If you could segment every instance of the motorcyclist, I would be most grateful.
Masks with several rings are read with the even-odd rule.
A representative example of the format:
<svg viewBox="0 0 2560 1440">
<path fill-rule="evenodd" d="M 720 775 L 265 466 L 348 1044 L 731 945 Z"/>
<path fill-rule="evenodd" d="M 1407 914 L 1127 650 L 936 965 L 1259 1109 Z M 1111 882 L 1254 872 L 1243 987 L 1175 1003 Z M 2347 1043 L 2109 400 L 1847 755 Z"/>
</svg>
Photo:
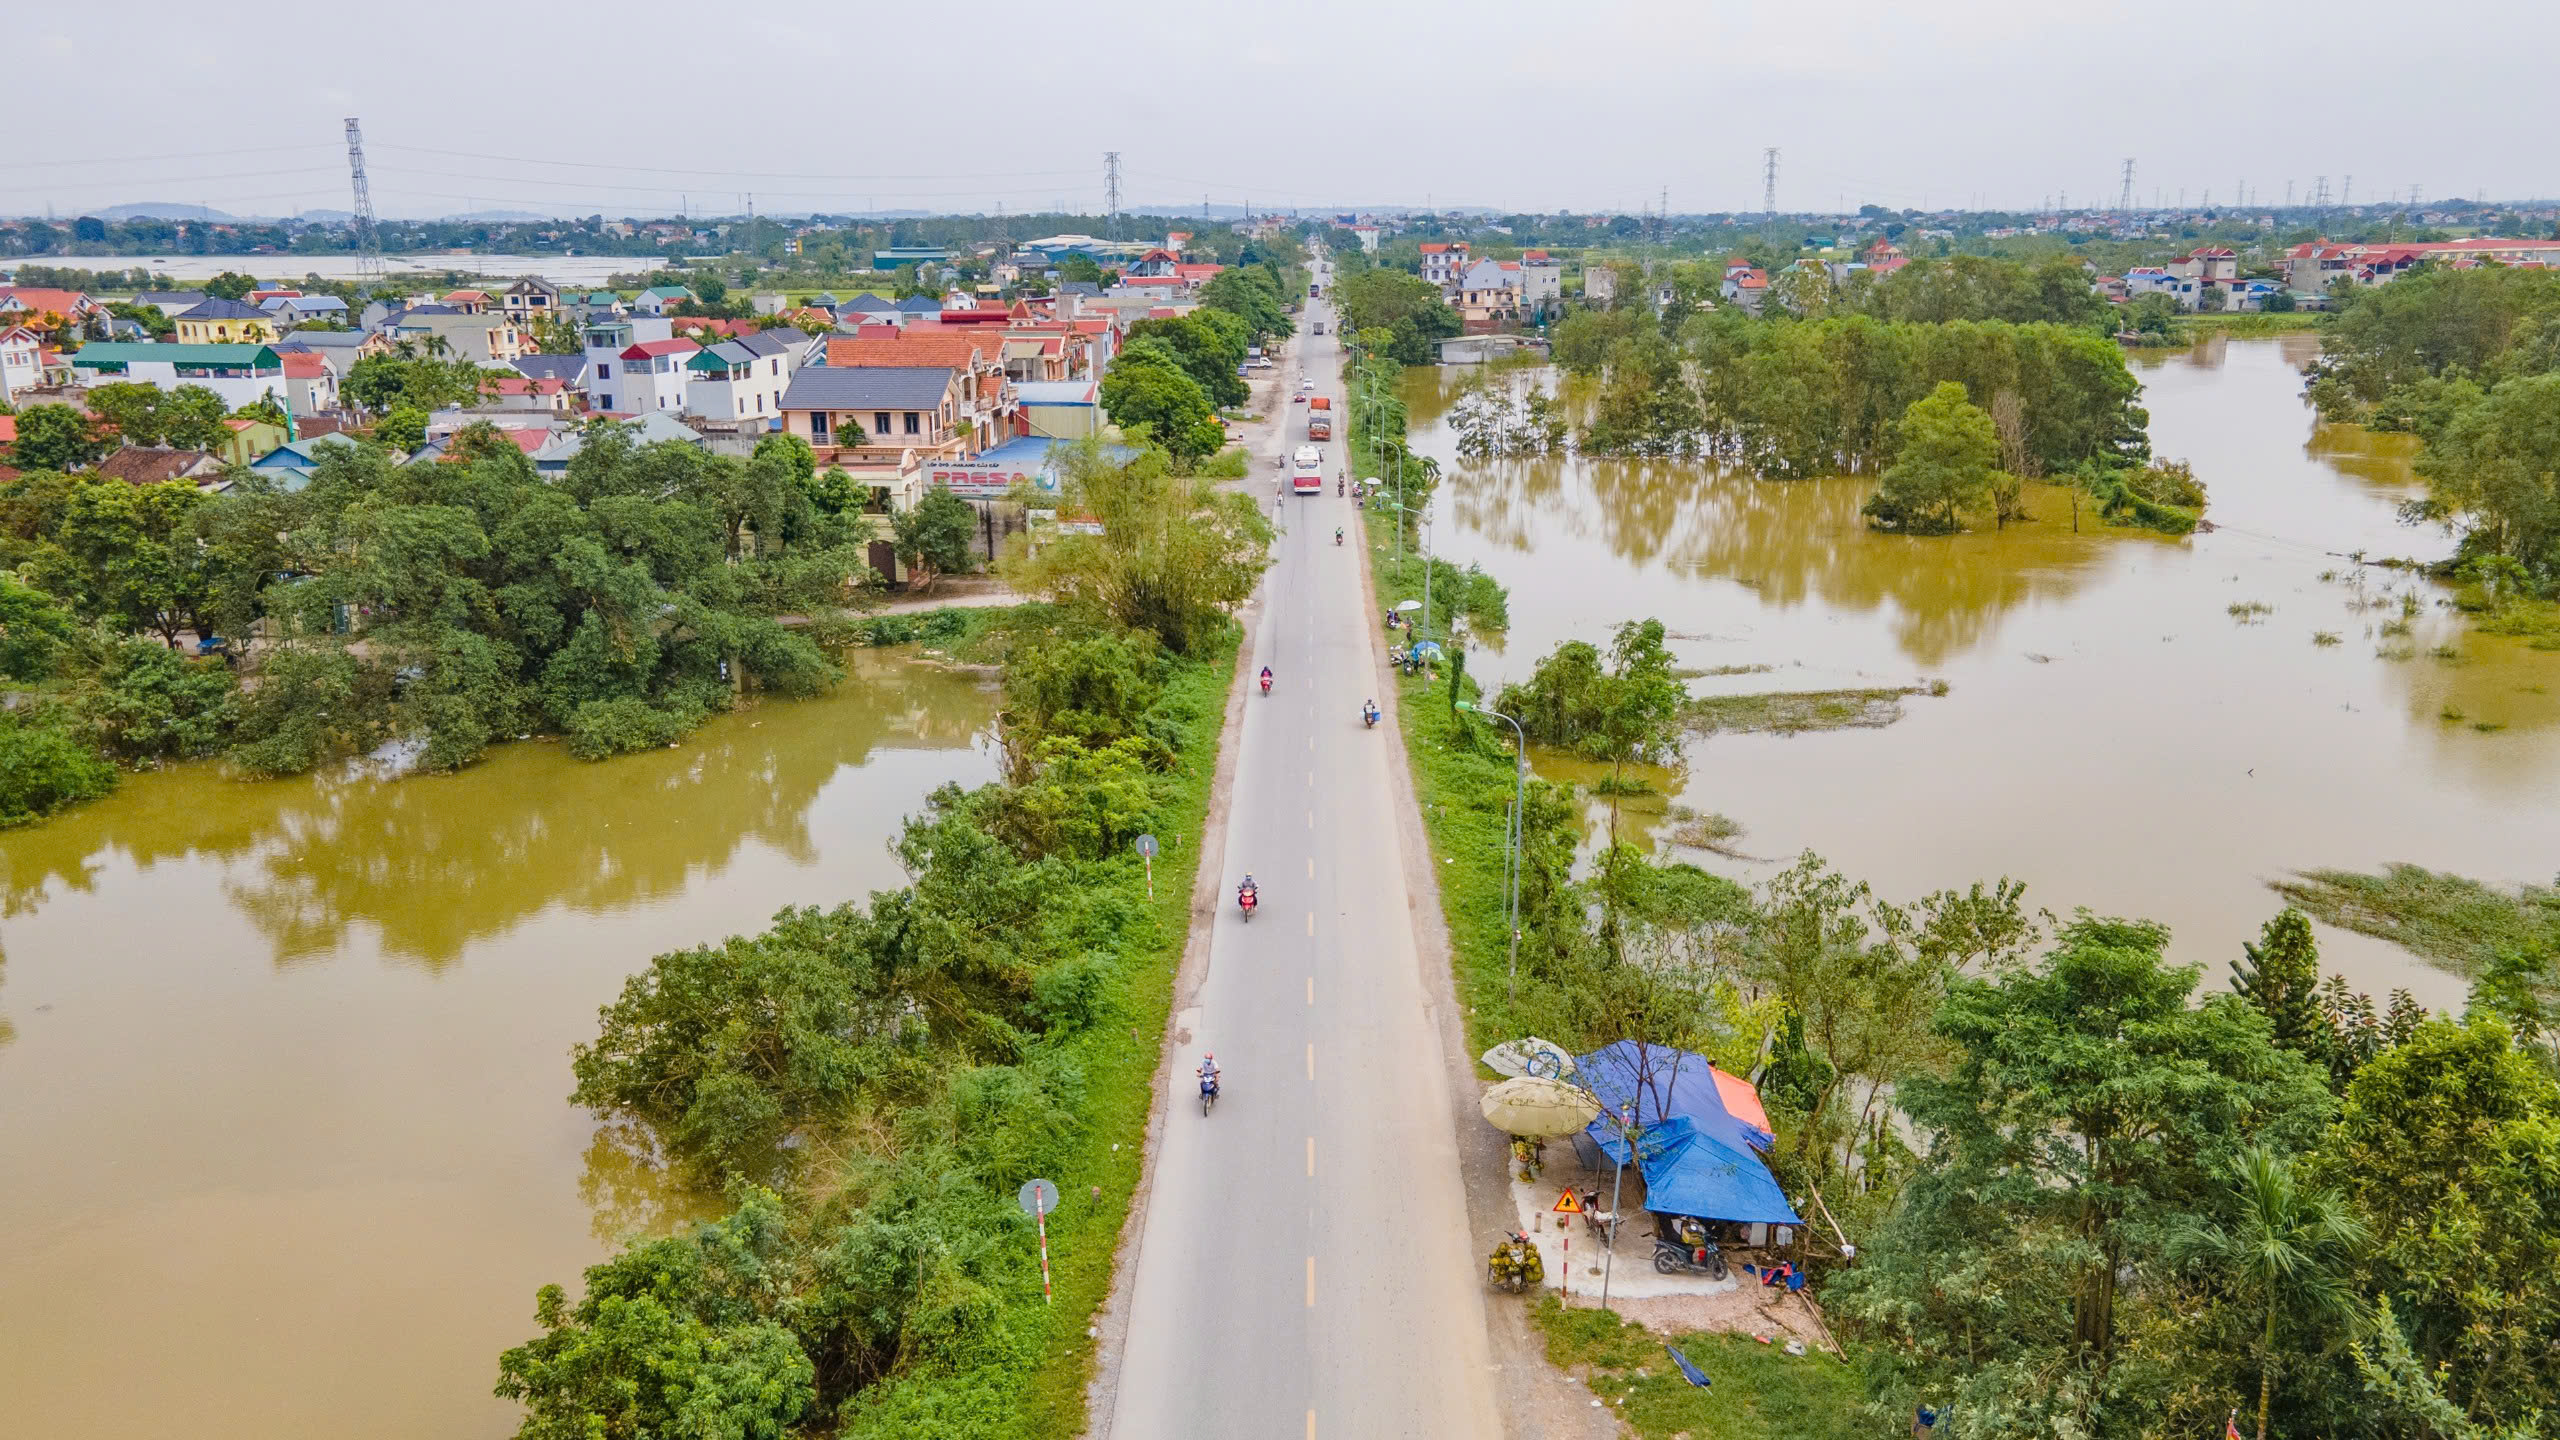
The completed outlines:
<svg viewBox="0 0 2560 1440">
<path fill-rule="evenodd" d="M 1337 485 L 1337 493 L 1338 497 L 1344 495 L 1346 491 L 1347 482 L 1344 476 L 1338 472 Z"/>
<path fill-rule="evenodd" d="M 1338 526 L 1334 533 L 1335 542 L 1338 546 L 1343 543 L 1344 533 L 1343 528 Z"/>
<path fill-rule="evenodd" d="M 1261 690 L 1267 695 L 1273 685 L 1273 673 L 1270 667 L 1266 665 L 1261 671 L 1259 677 Z"/>
<path fill-rule="evenodd" d="M 1207 1092 L 1216 1095 L 1220 1077 L 1220 1071 L 1213 1053 L 1204 1053 L 1203 1059 L 1198 1069 L 1197 1073 Z"/>
<path fill-rule="evenodd" d="M 1381 716 L 1381 712 L 1372 699 L 1364 699 L 1362 710 L 1365 725 L 1373 726 Z"/>
<path fill-rule="evenodd" d="M 1237 896 L 1240 909 L 1249 910 L 1258 905 L 1258 887 L 1253 877 L 1248 873 L 1238 885 Z"/>
</svg>

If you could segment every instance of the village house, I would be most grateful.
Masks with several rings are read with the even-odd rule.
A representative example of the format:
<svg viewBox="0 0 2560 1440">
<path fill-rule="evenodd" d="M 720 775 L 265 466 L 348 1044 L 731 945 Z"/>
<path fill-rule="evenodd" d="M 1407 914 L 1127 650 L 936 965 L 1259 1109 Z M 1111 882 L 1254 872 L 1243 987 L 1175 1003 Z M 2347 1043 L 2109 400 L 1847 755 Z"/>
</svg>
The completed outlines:
<svg viewBox="0 0 2560 1440">
<path fill-rule="evenodd" d="M 109 319 L 106 307 L 83 292 L 45 287 L 0 285 L 0 324 L 23 324 L 44 334 L 61 327 L 80 332 Z"/>
<path fill-rule="evenodd" d="M 273 348 L 262 344 L 158 344 L 103 342 L 85 346 L 69 358 L 76 377 L 82 385 L 122 381 L 151 384 L 167 392 L 184 385 L 201 386 L 219 395 L 227 410 L 237 410 L 272 395 L 281 405 L 289 402 L 282 359 Z"/>
<path fill-rule="evenodd" d="M 677 338 L 636 341 L 618 353 L 613 362 L 620 373 L 616 383 L 620 411 L 630 413 L 661 411 L 680 415 L 687 407 L 687 389 L 691 376 L 690 361 L 702 348 L 691 339 Z"/>
<path fill-rule="evenodd" d="M 479 364 L 506 364 L 531 347 L 520 330 L 502 315 L 489 313 L 462 313 L 447 305 L 416 306 L 388 320 L 383 332 L 394 342 L 407 341 L 427 350 L 430 341 L 441 341 L 446 356 Z"/>
<path fill-rule="evenodd" d="M 303 418 L 329 413 L 339 409 L 338 376 L 322 354 L 302 350 L 288 351 L 278 350 L 285 386 L 285 404 L 289 414 Z"/>
<path fill-rule="evenodd" d="M 305 353 L 321 356 L 337 379 L 342 381 L 356 361 L 372 356 L 392 353 L 394 347 L 389 337 L 377 331 L 325 331 L 305 329 L 296 332 L 275 345 L 278 354 Z"/>
<path fill-rule="evenodd" d="M 584 354 L 562 355 L 532 353 L 518 356 L 510 363 L 517 373 L 534 380 L 557 380 L 573 393 L 583 393 L 586 387 L 588 361 Z"/>
<path fill-rule="evenodd" d="M 100 478 L 118 480 L 137 487 L 183 479 L 196 480 L 201 489 L 218 476 L 224 463 L 214 454 L 204 450 L 161 447 L 124 446 L 103 457 L 92 471 Z"/>
<path fill-rule="evenodd" d="M 1470 260 L 1468 243 L 1464 241 L 1424 243 L 1420 245 L 1422 279 L 1441 288 L 1445 295 L 1456 288 Z"/>
<path fill-rule="evenodd" d="M 643 290 L 632 302 L 632 308 L 636 313 L 650 315 L 665 315 L 671 313 L 678 305 L 696 298 L 688 288 L 682 286 L 662 285 Z"/>
<path fill-rule="evenodd" d="M 466 288 L 453 290 L 441 298 L 440 303 L 466 315 L 478 315 L 488 313 L 493 299 L 484 291 Z"/>
<path fill-rule="evenodd" d="M 1605 265 L 1586 266 L 1583 272 L 1583 296 L 1586 301 L 1596 304 L 1608 304 L 1615 301 L 1616 275 L 1614 270 Z"/>
<path fill-rule="evenodd" d="M 246 465 L 284 444 L 287 438 L 285 427 L 263 419 L 234 417 L 221 422 L 229 433 L 215 453 L 224 465 Z"/>
<path fill-rule="evenodd" d="M 245 302 L 212 297 L 175 317 L 175 343 L 186 345 L 253 343 L 271 342 L 280 336 L 273 318 L 265 312 Z"/>
<path fill-rule="evenodd" d="M 1764 270 L 1751 264 L 1747 257 L 1733 256 L 1728 259 L 1718 292 L 1723 300 L 1737 304 L 1750 313 L 1757 315 L 1765 303 L 1769 288 L 1769 278 Z"/>
<path fill-rule="evenodd" d="M 1471 333 L 1481 333 L 1518 324 L 1522 311 L 1523 269 L 1519 263 L 1484 260 L 1469 266 L 1458 282 L 1458 303 L 1465 328 Z"/>
<path fill-rule="evenodd" d="M 855 337 L 830 339 L 826 348 L 826 367 L 947 368 L 955 374 L 955 402 L 945 423 L 956 433 L 964 455 L 989 447 L 1014 433 L 1014 403 L 1011 383 L 1004 372 L 1000 335 L 919 330 L 888 339 Z"/>
<path fill-rule="evenodd" d="M 493 374 L 482 380 L 480 389 L 484 404 L 511 411 L 536 411 L 566 416 L 571 411 L 573 397 L 568 383 L 555 377 L 539 378 Z"/>
<path fill-rule="evenodd" d="M 158 309 L 165 318 L 174 319 L 176 315 L 204 302 L 208 297 L 204 291 L 147 291 L 138 293 L 133 303 L 137 306 Z"/>
<path fill-rule="evenodd" d="M 1523 282 L 1521 302 L 1526 311 L 1541 313 L 1559 304 L 1562 296 L 1562 262 L 1543 249 L 1524 250 L 1520 264 Z"/>
<path fill-rule="evenodd" d="M 564 309 L 561 291 L 536 277 L 525 277 L 511 284 L 501 295 L 501 307 L 506 316 L 520 326 L 529 326 L 537 320 L 548 321 L 559 315 Z"/>
<path fill-rule="evenodd" d="M 41 387 L 43 375 L 43 340 L 36 332 L 21 325 L 11 325 L 0 331 L 0 406 L 14 406 L 22 395 Z"/>
<path fill-rule="evenodd" d="M 786 430 L 813 445 L 821 464 L 892 461 L 908 450 L 931 456 L 959 457 L 974 451 L 956 425 L 961 415 L 961 373 L 951 368 L 934 366 L 873 366 L 839 367 L 832 364 L 803 370 L 793 380 L 782 402 Z"/>
<path fill-rule="evenodd" d="M 726 340 L 702 350 L 687 359 L 686 413 L 710 419 L 753 422 L 778 428 L 781 417 L 780 403 L 788 384 L 788 371 L 780 348 L 762 355 L 739 340 Z"/>
<path fill-rule="evenodd" d="M 297 295 L 272 297 L 260 303 L 259 308 L 270 317 L 281 330 L 289 330 L 316 323 L 346 323 L 352 316 L 346 301 L 331 295 Z"/>
</svg>

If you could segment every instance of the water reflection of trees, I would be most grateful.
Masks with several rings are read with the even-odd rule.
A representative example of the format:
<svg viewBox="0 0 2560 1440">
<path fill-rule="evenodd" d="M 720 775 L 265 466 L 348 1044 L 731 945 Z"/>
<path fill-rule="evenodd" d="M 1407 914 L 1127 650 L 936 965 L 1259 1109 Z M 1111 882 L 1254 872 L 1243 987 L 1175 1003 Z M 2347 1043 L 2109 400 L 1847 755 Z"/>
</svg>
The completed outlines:
<svg viewBox="0 0 2560 1440">
<path fill-rule="evenodd" d="M 1775 482 L 1706 462 L 1667 460 L 1589 460 L 1574 456 L 1461 463 L 1445 425 L 1417 429 L 1416 448 L 1443 461 L 1443 500 L 1452 518 L 1474 535 L 1526 557 L 1557 536 L 1596 542 L 1634 572 L 1660 570 L 1741 583 L 1778 608 L 1817 603 L 1854 612 L 1893 606 L 1897 644 L 1920 665 L 1933 666 L 1984 641 L 2001 615 L 2026 602 L 2065 597 L 2096 573 L 2106 543 L 2166 543 L 2146 534 L 2071 530 L 2069 491 L 2030 486 L 2029 508 L 2039 521 L 2001 531 L 1930 539 L 1880 535 L 1868 530 L 1858 512 L 1873 484 L 1863 479 Z M 1532 563 L 1498 571 L 1518 614 L 1537 610 L 1545 587 L 1585 585 L 1589 579 Z M 1463 377 L 1412 371 L 1403 393 L 1419 428 L 1425 416 L 1444 414 Z M 1589 398 L 1568 381 L 1561 390 L 1569 405 L 1582 405 Z M 1525 383 L 1556 383 L 1547 371 Z"/>
<path fill-rule="evenodd" d="M 1984 640 L 2001 614 L 2024 603 L 2067 596 L 2097 571 L 2105 543 L 2144 543 L 2146 536 L 2070 532 L 2068 491 L 2031 487 L 2030 508 L 2041 520 L 2001 532 L 1921 539 L 1879 535 L 1866 528 L 1857 511 L 1872 487 L 1859 479 L 1775 482 L 1690 461 L 1585 461 L 1577 458 L 1505 463 L 1457 472 L 1444 482 L 1457 518 L 1472 530 L 1523 554 L 1557 533 L 1594 540 L 1633 570 L 1662 569 L 1750 586 L 1769 606 L 1790 607 L 1816 603 L 1854 612 L 1893 607 L 1897 644 L 1920 665 L 1936 665 Z M 1514 609 L 1537 607 L 1541 587 L 1587 583 L 1553 568 L 1530 565 L 1499 577 L 1512 587 Z"/>
<path fill-rule="evenodd" d="M 856 656 L 854 676 L 832 697 L 769 705 L 719 721 L 677 748 L 598 764 L 575 762 L 550 745 L 501 747 L 480 765 L 455 775 L 388 781 L 344 777 L 244 784 L 204 767 L 130 787 L 129 792 L 13 839 L 5 863 L 5 898 L 13 914 L 39 906 L 52 883 L 86 891 L 114 851 L 139 868 L 195 855 L 229 862 L 224 891 L 272 943 L 280 965 L 329 955 L 358 923 L 377 929 L 383 952 L 442 969 L 474 941 L 507 930 L 552 904 L 598 913 L 676 893 L 706 869 L 721 869 L 749 838 L 804 860 L 815 852 L 806 817 L 814 797 L 841 768 L 864 764 L 876 749 L 966 747 L 992 718 L 993 695 L 965 678 L 875 656 Z"/>
</svg>

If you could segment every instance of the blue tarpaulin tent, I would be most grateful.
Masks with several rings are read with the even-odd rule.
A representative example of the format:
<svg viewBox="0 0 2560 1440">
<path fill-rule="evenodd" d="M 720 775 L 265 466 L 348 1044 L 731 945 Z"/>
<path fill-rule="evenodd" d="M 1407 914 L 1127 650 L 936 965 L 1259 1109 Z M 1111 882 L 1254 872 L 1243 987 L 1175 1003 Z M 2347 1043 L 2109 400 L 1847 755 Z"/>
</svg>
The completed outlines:
<svg viewBox="0 0 2560 1440">
<path fill-rule="evenodd" d="M 1647 1210 L 1723 1221 L 1798 1224 L 1802 1222 L 1755 1151 L 1771 1141 L 1767 1133 L 1734 1117 L 1721 1101 L 1711 1061 L 1688 1051 L 1622 1041 L 1576 1061 L 1580 1078 L 1606 1108 L 1586 1131 L 1608 1158 L 1622 1162 L 1629 1157 L 1620 1127 L 1624 1116 L 1638 1128 L 1634 1159 L 1647 1187 Z"/>
</svg>

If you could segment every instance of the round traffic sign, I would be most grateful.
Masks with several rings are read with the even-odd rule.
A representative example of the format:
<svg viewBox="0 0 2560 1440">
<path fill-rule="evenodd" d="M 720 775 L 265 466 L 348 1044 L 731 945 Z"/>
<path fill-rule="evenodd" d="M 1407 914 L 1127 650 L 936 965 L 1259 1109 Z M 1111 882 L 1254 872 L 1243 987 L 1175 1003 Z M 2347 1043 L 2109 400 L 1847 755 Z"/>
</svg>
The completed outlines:
<svg viewBox="0 0 2560 1440">
<path fill-rule="evenodd" d="M 1137 853 L 1144 859 L 1150 860 L 1158 854 L 1158 840 L 1151 834 L 1141 834 L 1134 842 Z"/>
<path fill-rule="evenodd" d="M 1046 1179 L 1035 1178 L 1024 1183 L 1017 1194 L 1017 1203 L 1024 1213 L 1032 1215 L 1044 1214 L 1056 1210 L 1058 1191 L 1054 1183 Z"/>
</svg>

